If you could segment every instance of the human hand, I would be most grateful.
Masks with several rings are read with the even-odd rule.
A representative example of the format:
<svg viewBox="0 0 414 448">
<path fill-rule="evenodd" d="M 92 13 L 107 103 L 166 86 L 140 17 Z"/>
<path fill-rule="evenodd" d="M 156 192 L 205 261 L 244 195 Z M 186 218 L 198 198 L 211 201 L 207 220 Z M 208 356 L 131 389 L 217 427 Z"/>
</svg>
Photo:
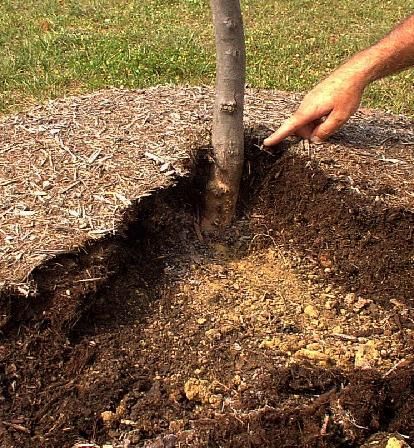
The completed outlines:
<svg viewBox="0 0 414 448">
<path fill-rule="evenodd" d="M 303 100 L 296 112 L 281 125 L 279 129 L 270 136 L 264 140 L 264 146 L 274 146 L 289 135 L 297 135 L 305 139 L 309 139 L 315 143 L 320 143 L 331 135 L 340 128 L 359 107 L 365 84 L 357 79 L 358 78 L 348 71 L 342 74 L 340 70 L 337 70 L 308 93 Z"/>
</svg>

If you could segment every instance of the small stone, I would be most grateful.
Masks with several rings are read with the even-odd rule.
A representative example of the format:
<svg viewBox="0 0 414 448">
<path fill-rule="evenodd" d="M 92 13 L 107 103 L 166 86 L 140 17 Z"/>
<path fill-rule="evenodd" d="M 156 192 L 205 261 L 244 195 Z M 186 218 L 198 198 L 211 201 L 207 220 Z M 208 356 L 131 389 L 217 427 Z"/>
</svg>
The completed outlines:
<svg viewBox="0 0 414 448">
<path fill-rule="evenodd" d="M 119 418 L 124 417 L 127 411 L 127 409 L 126 404 L 124 400 L 121 400 L 121 401 L 117 407 L 116 409 L 116 413 L 115 414 L 117 418 Z"/>
<path fill-rule="evenodd" d="M 217 408 L 221 407 L 223 400 L 223 396 L 220 394 L 211 394 L 208 401 L 213 407 Z"/>
<path fill-rule="evenodd" d="M 262 341 L 259 345 L 260 348 L 271 349 L 273 349 L 279 346 L 281 341 L 277 338 L 274 338 L 270 339 L 266 339 Z"/>
<path fill-rule="evenodd" d="M 105 411 L 101 413 L 101 417 L 104 423 L 104 424 L 109 425 L 114 421 L 116 420 L 116 415 L 114 412 L 110 411 Z"/>
<path fill-rule="evenodd" d="M 304 309 L 304 314 L 312 318 L 316 318 L 319 316 L 319 312 L 317 309 L 317 308 L 312 305 L 307 305 Z"/>
<path fill-rule="evenodd" d="M 135 421 L 128 419 L 121 419 L 120 423 L 127 426 L 137 426 L 140 424 Z"/>
<path fill-rule="evenodd" d="M 216 255 L 221 256 L 225 256 L 229 254 L 229 248 L 223 244 L 217 243 L 213 245 L 213 249 Z"/>
<path fill-rule="evenodd" d="M 309 360 L 326 365 L 330 365 L 335 364 L 335 363 L 332 358 L 331 358 L 326 354 L 319 351 L 306 349 L 300 349 L 293 355 L 297 359 L 305 359 Z"/>
<path fill-rule="evenodd" d="M 369 341 L 365 344 L 359 346 L 355 354 L 355 360 L 354 362 L 355 368 L 367 369 L 372 368 L 375 363 L 380 357 L 379 351 L 377 349 L 374 341 Z"/>
<path fill-rule="evenodd" d="M 233 383 L 236 385 L 240 385 L 242 381 L 241 377 L 239 376 L 241 375 L 236 374 L 233 379 Z"/>
<path fill-rule="evenodd" d="M 209 403 L 210 394 L 209 381 L 195 378 L 191 378 L 184 384 L 184 391 L 186 396 L 188 400 L 193 401 L 198 401 L 204 403 Z"/>
<path fill-rule="evenodd" d="M 323 268 L 331 268 L 333 263 L 332 262 L 331 257 L 330 259 L 329 254 L 325 253 L 321 253 L 319 257 L 319 259 L 320 263 Z"/>
<path fill-rule="evenodd" d="M 162 173 L 166 172 L 170 170 L 171 166 L 169 162 L 165 162 L 167 163 L 162 164 L 160 168 L 160 172 Z"/>
<path fill-rule="evenodd" d="M 319 343 L 311 343 L 307 345 L 306 344 L 306 349 L 310 350 L 317 351 L 321 349 L 321 347 Z"/>
<path fill-rule="evenodd" d="M 196 320 L 197 324 L 201 325 L 205 324 L 207 320 L 204 318 L 200 318 Z"/>
<path fill-rule="evenodd" d="M 89 227 L 89 223 L 85 220 L 80 220 L 78 225 L 79 229 L 85 229 Z"/>
<path fill-rule="evenodd" d="M 367 441 L 361 445 L 361 448 L 410 448 L 410 445 L 397 433 L 391 433 L 379 432 L 369 437 Z"/>
</svg>

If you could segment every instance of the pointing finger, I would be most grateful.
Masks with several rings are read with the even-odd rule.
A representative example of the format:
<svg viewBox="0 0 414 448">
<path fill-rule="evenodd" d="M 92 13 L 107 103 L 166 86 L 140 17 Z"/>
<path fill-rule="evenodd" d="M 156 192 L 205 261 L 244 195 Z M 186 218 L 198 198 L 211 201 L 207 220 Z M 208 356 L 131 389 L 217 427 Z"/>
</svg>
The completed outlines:
<svg viewBox="0 0 414 448">
<path fill-rule="evenodd" d="M 284 139 L 290 135 L 293 135 L 298 128 L 303 124 L 299 123 L 297 119 L 293 116 L 285 121 L 279 128 L 278 130 L 274 132 L 271 136 L 267 137 L 263 142 L 265 146 L 273 146 L 277 144 Z"/>
</svg>

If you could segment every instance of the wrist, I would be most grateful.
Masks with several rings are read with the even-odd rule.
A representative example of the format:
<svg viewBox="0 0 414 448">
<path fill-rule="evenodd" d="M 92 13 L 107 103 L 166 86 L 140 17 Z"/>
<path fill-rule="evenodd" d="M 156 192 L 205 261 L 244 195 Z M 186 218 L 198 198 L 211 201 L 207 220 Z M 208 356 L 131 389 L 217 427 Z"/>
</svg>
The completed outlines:
<svg viewBox="0 0 414 448">
<path fill-rule="evenodd" d="M 362 91 L 373 81 L 376 79 L 375 74 L 375 69 L 372 65 L 372 60 L 370 61 L 364 57 L 358 55 L 358 57 L 355 57 L 348 61 L 337 69 L 333 74 L 335 76 L 344 84 L 352 88 Z"/>
<path fill-rule="evenodd" d="M 386 46 L 377 44 L 358 53 L 338 68 L 339 74 L 356 86 L 359 86 L 363 90 L 370 83 L 387 75 L 388 74 L 387 65 L 390 65 L 390 61 L 393 56 L 392 50 Z"/>
</svg>

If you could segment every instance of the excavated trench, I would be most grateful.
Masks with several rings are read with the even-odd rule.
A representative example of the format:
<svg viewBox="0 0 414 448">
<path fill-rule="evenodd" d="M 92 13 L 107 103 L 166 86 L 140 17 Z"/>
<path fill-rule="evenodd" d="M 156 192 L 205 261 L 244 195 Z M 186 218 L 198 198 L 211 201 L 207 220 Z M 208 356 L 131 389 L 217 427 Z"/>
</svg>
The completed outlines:
<svg viewBox="0 0 414 448">
<path fill-rule="evenodd" d="M 131 210 L 121 234 L 91 244 L 78 253 L 60 255 L 31 274 L 38 291 L 34 297 L 2 296 L 0 395 L 0 439 L 2 447 L 78 447 L 110 445 L 116 447 L 360 447 L 378 433 L 394 433 L 397 439 L 414 440 L 414 371 L 412 353 L 414 342 L 413 282 L 414 250 L 412 234 L 414 214 L 403 207 L 392 207 L 362 195 L 326 174 L 322 167 L 295 150 L 292 141 L 273 155 L 255 149 L 261 137 L 257 132 L 248 138 L 248 153 L 237 223 L 218 240 L 201 236 L 197 223 L 204 168 L 192 177 L 181 179 L 176 186 L 155 192 Z"/>
</svg>

